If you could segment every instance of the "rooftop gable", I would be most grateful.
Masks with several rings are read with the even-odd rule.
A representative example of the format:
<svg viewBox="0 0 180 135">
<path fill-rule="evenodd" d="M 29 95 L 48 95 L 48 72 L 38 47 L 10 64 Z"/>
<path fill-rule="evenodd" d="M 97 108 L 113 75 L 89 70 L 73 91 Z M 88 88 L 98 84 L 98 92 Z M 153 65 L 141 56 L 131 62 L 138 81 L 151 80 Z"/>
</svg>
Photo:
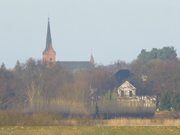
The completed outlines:
<svg viewBox="0 0 180 135">
<path fill-rule="evenodd" d="M 134 86 L 128 81 L 126 81 L 117 89 L 122 90 L 136 90 L 135 86 Z"/>
</svg>

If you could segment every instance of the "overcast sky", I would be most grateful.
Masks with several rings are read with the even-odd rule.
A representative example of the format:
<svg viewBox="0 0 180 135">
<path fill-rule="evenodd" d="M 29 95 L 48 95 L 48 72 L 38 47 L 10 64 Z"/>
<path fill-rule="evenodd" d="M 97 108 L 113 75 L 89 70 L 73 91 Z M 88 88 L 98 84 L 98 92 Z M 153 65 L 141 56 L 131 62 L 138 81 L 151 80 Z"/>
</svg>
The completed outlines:
<svg viewBox="0 0 180 135">
<path fill-rule="evenodd" d="M 90 60 L 91 49 L 92 51 L 96 62 L 100 64 L 110 64 L 117 60 L 122 60 L 128 62 L 130 62 L 137 57 L 137 56 L 143 48 L 149 50 L 154 47 L 159 48 L 166 46 L 174 46 L 176 49 L 179 56 L 180 52 L 180 0 L 0 0 L 0 63 L 4 62 L 7 67 L 13 67 L 18 59 L 21 62 L 25 62 L 28 58 L 32 57 L 36 59 L 41 59 L 43 51 L 45 47 L 47 24 L 48 17 L 50 17 L 51 29 L 53 44 L 57 54 L 57 60 L 63 61 L 82 60 Z"/>
</svg>

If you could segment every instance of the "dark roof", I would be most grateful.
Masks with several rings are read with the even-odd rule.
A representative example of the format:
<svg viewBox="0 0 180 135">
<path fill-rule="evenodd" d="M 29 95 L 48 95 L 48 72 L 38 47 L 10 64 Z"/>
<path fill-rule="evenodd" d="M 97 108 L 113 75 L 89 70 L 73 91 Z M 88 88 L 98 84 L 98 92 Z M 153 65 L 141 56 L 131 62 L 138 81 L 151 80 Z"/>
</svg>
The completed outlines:
<svg viewBox="0 0 180 135">
<path fill-rule="evenodd" d="M 86 61 L 58 61 L 57 64 L 63 68 L 67 70 L 75 71 L 80 70 L 88 70 L 94 68 L 94 64 L 90 63 L 92 62 Z"/>
<path fill-rule="evenodd" d="M 121 82 L 128 79 L 131 75 L 132 77 L 132 73 L 127 69 L 123 69 L 119 70 L 118 72 L 116 72 L 115 76 L 117 81 L 120 82 Z"/>
<path fill-rule="evenodd" d="M 52 41 L 50 27 L 50 23 L 48 18 L 48 25 L 47 30 L 46 43 L 46 47 L 44 51 L 45 52 L 47 52 L 50 48 L 54 48 L 52 46 Z"/>
</svg>

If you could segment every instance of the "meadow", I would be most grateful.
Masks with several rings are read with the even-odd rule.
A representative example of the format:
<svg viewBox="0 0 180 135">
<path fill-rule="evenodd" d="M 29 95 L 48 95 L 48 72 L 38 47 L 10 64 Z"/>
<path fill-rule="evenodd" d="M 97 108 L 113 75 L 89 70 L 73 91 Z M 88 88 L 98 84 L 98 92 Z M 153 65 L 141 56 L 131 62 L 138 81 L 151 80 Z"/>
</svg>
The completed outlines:
<svg viewBox="0 0 180 135">
<path fill-rule="evenodd" d="M 180 127 L 175 127 L 155 126 L 149 126 L 151 127 L 143 126 L 145 127 L 137 126 L 122 126 L 124 127 L 118 126 L 109 127 L 103 126 L 44 126 L 40 127 L 26 126 L 28 127 L 20 126 L 14 126 L 12 127 L 0 127 L 0 135 L 179 135 L 180 133 Z"/>
<path fill-rule="evenodd" d="M 0 135 L 180 135 L 180 119 L 174 118 L 164 118 L 164 114 L 162 119 L 159 115 L 157 118 L 127 118 L 107 119 L 109 120 L 101 119 L 76 118 L 68 118 L 66 119 L 62 118 L 58 115 L 50 113 L 40 113 L 26 114 L 16 113 L 0 112 Z"/>
</svg>

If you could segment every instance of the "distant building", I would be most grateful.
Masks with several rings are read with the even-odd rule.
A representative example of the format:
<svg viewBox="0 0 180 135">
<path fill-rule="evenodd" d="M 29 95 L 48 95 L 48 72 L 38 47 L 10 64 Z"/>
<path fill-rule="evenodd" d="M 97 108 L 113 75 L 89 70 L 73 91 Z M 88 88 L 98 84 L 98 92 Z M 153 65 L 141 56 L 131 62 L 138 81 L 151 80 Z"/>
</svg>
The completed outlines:
<svg viewBox="0 0 180 135">
<path fill-rule="evenodd" d="M 148 76 L 146 75 L 142 75 L 141 78 L 143 82 L 147 82 L 148 78 Z"/>
<path fill-rule="evenodd" d="M 126 81 L 117 89 L 118 95 L 120 97 L 132 97 L 136 96 L 136 89 L 130 82 Z"/>
<path fill-rule="evenodd" d="M 58 65 L 63 68 L 67 70 L 73 71 L 84 70 L 88 70 L 94 68 L 95 63 L 93 55 L 92 54 L 89 61 L 56 61 L 56 52 L 53 47 L 52 42 L 50 27 L 50 22 L 48 18 L 47 36 L 46 39 L 46 47 L 44 51 L 43 52 L 43 61 L 48 64 L 54 64 Z"/>
</svg>

